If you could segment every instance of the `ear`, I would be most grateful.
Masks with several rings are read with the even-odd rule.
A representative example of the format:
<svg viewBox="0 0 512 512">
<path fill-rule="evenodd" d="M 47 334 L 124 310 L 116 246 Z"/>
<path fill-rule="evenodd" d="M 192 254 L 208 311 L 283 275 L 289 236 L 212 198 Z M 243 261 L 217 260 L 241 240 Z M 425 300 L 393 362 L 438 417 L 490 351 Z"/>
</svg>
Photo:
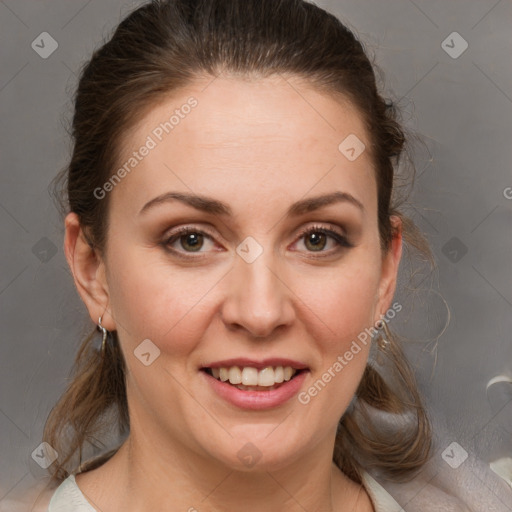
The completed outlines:
<svg viewBox="0 0 512 512">
<path fill-rule="evenodd" d="M 72 273 L 76 287 L 89 312 L 92 321 L 97 325 L 100 315 L 102 319 L 102 326 L 111 331 L 115 329 L 115 323 L 109 307 L 109 295 L 105 272 L 105 264 L 98 251 L 91 247 L 85 237 L 76 213 L 72 212 L 65 217 L 65 231 L 64 250 L 67 261 Z"/>
<path fill-rule="evenodd" d="M 374 319 L 374 324 L 381 319 L 381 315 L 384 315 L 389 308 L 395 292 L 397 280 L 399 265 L 402 253 L 402 222 L 399 216 L 392 215 L 390 219 L 394 233 L 392 239 L 389 249 L 382 259 L 381 275 L 377 299 L 376 312 L 379 316 Z"/>
</svg>

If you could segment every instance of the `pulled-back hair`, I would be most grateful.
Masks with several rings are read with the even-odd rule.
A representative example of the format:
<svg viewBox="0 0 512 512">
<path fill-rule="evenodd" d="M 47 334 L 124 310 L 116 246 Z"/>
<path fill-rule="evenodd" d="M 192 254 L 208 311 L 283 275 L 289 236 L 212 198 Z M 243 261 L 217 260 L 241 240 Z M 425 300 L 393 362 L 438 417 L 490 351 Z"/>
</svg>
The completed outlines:
<svg viewBox="0 0 512 512">
<path fill-rule="evenodd" d="M 418 251 L 434 265 L 434 260 L 426 239 L 400 208 L 406 202 L 398 168 L 409 168 L 411 185 L 415 170 L 407 153 L 405 128 L 401 124 L 396 103 L 383 98 L 378 90 L 374 69 L 362 45 L 350 30 L 333 15 L 305 0 L 155 0 L 134 10 L 119 24 L 110 40 L 97 49 L 82 70 L 76 92 L 72 131 L 73 149 L 69 163 L 54 180 L 54 191 L 63 213 L 75 212 L 91 246 L 105 255 L 110 194 L 100 201 L 93 191 L 106 183 L 118 167 L 125 135 L 157 102 L 200 77 L 228 74 L 240 77 L 265 78 L 276 74 L 298 78 L 327 94 L 348 99 L 360 114 L 368 134 L 378 190 L 378 226 L 382 252 L 388 251 L 394 234 L 390 215 L 402 218 L 404 244 Z M 361 484 L 361 469 L 373 467 L 397 481 L 411 478 L 432 455 L 431 426 L 411 368 L 404 355 L 397 334 L 391 334 L 388 353 L 396 382 L 392 385 L 371 363 L 367 365 L 353 401 L 340 420 L 332 459 L 346 475 Z M 58 451 L 59 458 L 48 468 L 53 481 L 61 481 L 82 464 L 82 454 L 87 442 L 95 446 L 107 430 L 115 426 L 122 435 L 130 431 L 125 382 L 125 363 L 115 331 L 104 357 L 92 346 L 95 329 L 82 342 L 75 360 L 71 382 L 47 419 L 42 439 Z M 388 415 L 411 419 L 408 427 L 394 433 L 382 428 L 370 413 L 374 409 Z M 115 453 L 115 447 L 91 464 L 80 466 L 81 470 L 94 469 Z"/>
</svg>

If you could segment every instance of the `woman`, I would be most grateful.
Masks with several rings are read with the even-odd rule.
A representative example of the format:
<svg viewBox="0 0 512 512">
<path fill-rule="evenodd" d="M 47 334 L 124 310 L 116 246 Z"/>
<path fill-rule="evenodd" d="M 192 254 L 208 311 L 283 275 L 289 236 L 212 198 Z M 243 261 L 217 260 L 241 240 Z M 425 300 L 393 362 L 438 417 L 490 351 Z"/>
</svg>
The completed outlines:
<svg viewBox="0 0 512 512">
<path fill-rule="evenodd" d="M 78 291 L 101 335 L 98 350 L 91 346 L 96 330 L 84 341 L 77 356 L 75 377 L 48 419 L 43 438 L 59 456 L 48 469 L 58 486 L 48 511 L 239 510 L 380 511 L 401 510 L 397 502 L 368 472 L 397 481 L 409 481 L 432 456 L 431 428 L 410 369 L 387 323 L 402 309 L 393 299 L 404 240 L 432 260 L 426 241 L 400 208 L 395 172 L 403 158 L 405 136 L 392 105 L 379 95 L 372 66 L 355 36 L 333 16 L 303 0 L 172 0 L 147 3 L 122 21 L 110 41 L 94 53 L 79 79 L 73 123 L 74 151 L 64 175 L 67 189 L 65 251 Z M 124 440 L 107 453 L 85 461 L 81 452 L 100 441 L 115 424 Z M 398 431 L 383 427 L 382 415 L 404 419 Z"/>
</svg>

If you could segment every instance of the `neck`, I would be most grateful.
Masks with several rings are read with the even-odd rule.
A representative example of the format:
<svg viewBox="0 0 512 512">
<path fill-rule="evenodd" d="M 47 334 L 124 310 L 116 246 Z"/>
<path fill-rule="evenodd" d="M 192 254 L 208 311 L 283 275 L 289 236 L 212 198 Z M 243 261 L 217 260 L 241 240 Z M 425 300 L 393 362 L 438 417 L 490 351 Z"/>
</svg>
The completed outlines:
<svg viewBox="0 0 512 512">
<path fill-rule="evenodd" d="M 144 511 L 164 509 L 173 511 L 204 512 L 237 512 L 242 509 L 248 512 L 259 512 L 263 510 L 271 512 L 314 510 L 318 512 L 355 512 L 361 488 L 340 471 L 331 460 L 332 440 L 328 439 L 316 446 L 314 450 L 278 469 L 238 471 L 230 468 L 214 460 L 209 460 L 184 446 L 163 448 L 164 442 L 151 442 L 157 438 L 146 435 L 136 436 L 133 431 L 115 455 L 103 466 L 105 474 L 116 475 L 108 486 L 110 495 L 109 500 L 118 509 Z M 112 489 L 120 489 L 118 496 L 112 496 Z"/>
</svg>

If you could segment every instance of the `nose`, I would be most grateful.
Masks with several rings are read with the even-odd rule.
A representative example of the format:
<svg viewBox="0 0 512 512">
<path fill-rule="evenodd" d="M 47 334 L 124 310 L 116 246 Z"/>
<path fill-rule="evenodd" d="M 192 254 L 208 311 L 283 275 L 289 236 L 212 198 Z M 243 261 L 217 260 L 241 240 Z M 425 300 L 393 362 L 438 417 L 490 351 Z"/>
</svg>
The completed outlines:
<svg viewBox="0 0 512 512">
<path fill-rule="evenodd" d="M 241 329 L 246 330 L 253 338 L 269 338 L 277 328 L 291 325 L 294 317 L 293 300 L 292 302 L 293 293 L 283 277 L 272 263 L 271 259 L 264 251 L 253 263 L 248 263 L 241 258 L 237 258 L 229 275 L 226 297 L 222 309 L 222 318 L 228 330 Z"/>
</svg>

